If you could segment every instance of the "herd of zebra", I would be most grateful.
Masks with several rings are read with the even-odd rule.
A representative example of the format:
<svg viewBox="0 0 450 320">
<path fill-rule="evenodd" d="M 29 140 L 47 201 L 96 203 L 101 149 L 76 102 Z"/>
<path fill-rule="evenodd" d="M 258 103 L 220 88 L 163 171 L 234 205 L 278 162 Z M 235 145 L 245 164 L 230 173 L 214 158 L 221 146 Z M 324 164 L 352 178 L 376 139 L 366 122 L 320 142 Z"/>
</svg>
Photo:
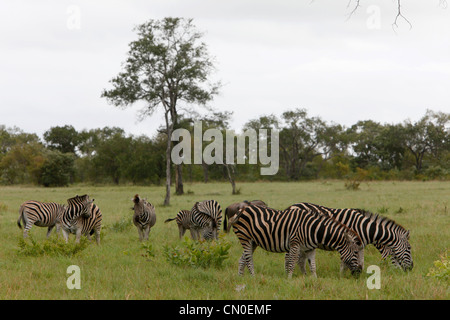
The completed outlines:
<svg viewBox="0 0 450 320">
<path fill-rule="evenodd" d="M 269 252 L 285 253 L 285 271 L 290 279 L 297 263 L 302 273 L 306 274 L 307 261 L 311 273 L 316 277 L 315 249 L 334 250 L 339 252 L 341 260 L 341 272 L 348 268 L 352 274 L 360 274 L 364 265 L 364 247 L 372 243 L 380 252 L 383 260 L 389 257 L 394 265 L 406 271 L 414 268 L 409 241 L 409 231 L 388 218 L 359 209 L 335 209 L 305 202 L 294 204 L 283 210 L 271 209 L 261 199 L 230 204 L 225 210 L 223 228 L 227 234 L 232 228 L 244 250 L 239 261 L 239 274 L 242 275 L 246 267 L 254 276 L 253 253 L 258 246 Z M 70 233 L 76 235 L 76 242 L 80 241 L 81 234 L 89 237 L 96 233 L 96 242 L 100 245 L 100 237 L 102 214 L 97 205 L 87 195 L 77 196 L 67 200 L 67 205 L 29 201 L 23 203 L 19 210 L 18 226 L 22 229 L 21 220 L 24 224 L 23 236 L 27 237 L 29 229 L 33 226 L 48 227 L 47 238 L 55 226 L 57 234 L 61 230 L 66 243 Z M 184 235 L 189 229 L 193 240 L 206 239 L 217 239 L 222 222 L 222 208 L 216 200 L 206 200 L 195 203 L 191 210 L 180 210 L 175 218 L 167 219 L 165 223 L 175 220 L 178 226 L 180 240 Z M 136 194 L 132 199 L 134 206 L 133 222 L 137 228 L 140 241 L 148 240 L 150 230 L 156 223 L 155 207 L 149 202 Z"/>
</svg>

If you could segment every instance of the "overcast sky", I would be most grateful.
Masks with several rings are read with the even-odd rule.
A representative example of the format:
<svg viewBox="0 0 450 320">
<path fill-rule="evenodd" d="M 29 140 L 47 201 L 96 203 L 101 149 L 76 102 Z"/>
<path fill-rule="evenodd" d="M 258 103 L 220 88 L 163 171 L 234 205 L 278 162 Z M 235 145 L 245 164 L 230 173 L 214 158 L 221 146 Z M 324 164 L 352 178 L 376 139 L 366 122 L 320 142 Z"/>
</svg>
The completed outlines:
<svg viewBox="0 0 450 320">
<path fill-rule="evenodd" d="M 42 133 L 53 126 L 72 125 L 78 130 L 110 126 L 123 127 L 127 133 L 152 135 L 162 122 L 162 113 L 157 113 L 141 122 L 137 121 L 138 105 L 123 110 L 110 105 L 100 96 L 103 89 L 111 87 L 108 81 L 119 73 L 130 42 L 136 39 L 133 27 L 150 19 L 160 19 L 167 16 L 194 18 L 194 24 L 202 31 L 211 55 L 215 57 L 217 70 L 213 77 L 225 84 L 211 105 L 218 110 L 234 111 L 232 125 L 234 129 L 240 130 L 244 123 L 261 115 L 273 113 L 277 115 L 288 109 L 306 108 L 311 116 L 319 116 L 324 120 L 350 126 L 360 120 L 370 119 L 383 123 L 399 123 L 406 119 L 417 120 L 429 109 L 450 112 L 450 10 L 440 0 L 418 1 L 403 1 L 402 12 L 412 25 L 412 30 L 403 19 L 398 19 L 398 28 L 392 27 L 397 12 L 395 0 L 361 0 L 361 7 L 348 19 L 354 3 L 347 0 L 299 0 L 247 1 L 243 0 L 211 1 L 207 0 L 73 1 L 4 1 L 0 2 L 0 123 L 10 127 L 16 126 L 27 132 Z"/>
</svg>

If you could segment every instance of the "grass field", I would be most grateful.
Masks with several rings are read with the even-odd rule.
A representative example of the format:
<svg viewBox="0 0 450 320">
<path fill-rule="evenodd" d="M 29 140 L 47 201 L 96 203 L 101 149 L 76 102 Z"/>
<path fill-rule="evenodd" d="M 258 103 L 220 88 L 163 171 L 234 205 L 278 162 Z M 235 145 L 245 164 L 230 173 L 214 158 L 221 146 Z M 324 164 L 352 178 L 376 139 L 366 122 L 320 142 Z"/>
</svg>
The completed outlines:
<svg viewBox="0 0 450 320">
<path fill-rule="evenodd" d="M 448 282 L 428 277 L 427 273 L 442 253 L 450 247 L 450 182 L 372 182 L 361 185 L 358 191 L 347 191 L 343 181 L 291 183 L 238 183 L 241 194 L 232 196 L 230 185 L 225 183 L 185 184 L 185 196 L 172 196 L 170 207 L 162 207 L 164 187 L 114 186 L 75 186 L 66 188 L 0 187 L 0 299 L 283 299 L 449 299 Z M 243 200 L 261 199 L 274 208 L 284 208 L 295 202 L 306 201 L 333 207 L 356 207 L 376 212 L 393 219 L 411 231 L 410 239 L 415 269 L 406 273 L 380 261 L 380 255 L 373 246 L 366 247 L 365 268 L 360 277 L 355 279 L 348 274 L 341 277 L 339 273 L 339 253 L 318 250 L 316 257 L 318 278 L 302 275 L 297 267 L 292 280 L 288 280 L 284 271 L 284 255 L 266 252 L 259 248 L 254 255 L 256 277 L 251 277 L 247 270 L 244 276 L 237 276 L 238 262 L 242 249 L 234 233 L 224 235 L 224 240 L 231 243 L 229 257 L 222 268 L 196 268 L 172 265 L 164 256 L 164 246 L 174 246 L 179 243 L 176 223 L 164 224 L 164 220 L 175 216 L 179 209 L 190 209 L 194 202 L 213 198 L 221 204 L 223 210 L 231 203 Z M 74 256 L 58 255 L 28 255 L 18 251 L 22 233 L 16 224 L 20 203 L 30 199 L 65 203 L 67 198 L 86 193 L 90 195 L 103 212 L 102 244 L 98 247 L 93 240 L 85 250 Z M 157 222 L 150 234 L 153 256 L 148 256 L 138 239 L 137 229 L 131 224 L 132 210 L 131 198 L 137 192 L 156 206 Z M 68 290 L 66 283 L 69 276 L 66 269 L 71 265 L 79 265 L 81 274 L 81 289 Z M 366 283 L 370 274 L 366 273 L 368 265 L 378 265 L 381 270 L 381 289 L 368 289 Z M 45 242 L 46 228 L 33 227 L 30 233 L 39 244 Z M 122 225 L 122 230 L 113 230 L 112 225 Z"/>
</svg>

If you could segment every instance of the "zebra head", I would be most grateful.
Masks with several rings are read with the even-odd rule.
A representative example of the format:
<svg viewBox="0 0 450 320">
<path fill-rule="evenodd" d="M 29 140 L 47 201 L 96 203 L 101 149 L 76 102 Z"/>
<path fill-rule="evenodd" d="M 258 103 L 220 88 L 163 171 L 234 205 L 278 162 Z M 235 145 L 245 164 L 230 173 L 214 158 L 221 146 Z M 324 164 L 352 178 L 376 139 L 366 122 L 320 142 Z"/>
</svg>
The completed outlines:
<svg viewBox="0 0 450 320">
<path fill-rule="evenodd" d="M 394 265 L 398 265 L 405 271 L 412 270 L 413 266 L 413 261 L 411 253 L 411 247 L 409 243 L 409 234 L 410 234 L 409 230 L 402 230 L 398 235 L 397 241 L 389 248 L 391 257 Z"/>
<path fill-rule="evenodd" d="M 364 246 L 360 238 L 355 232 L 351 230 L 347 230 L 344 237 L 346 241 L 345 248 L 341 253 L 341 257 L 342 261 L 350 270 L 352 275 L 358 275 L 361 273 L 363 266 L 363 258 L 364 260 L 363 252 Z"/>
<path fill-rule="evenodd" d="M 76 217 L 81 216 L 85 218 L 90 218 L 92 214 L 92 205 L 95 199 L 90 200 L 88 195 L 78 196 L 77 194 L 76 196 L 67 200 L 70 210 L 73 214 L 72 218 Z"/>
<path fill-rule="evenodd" d="M 218 238 L 217 229 L 217 225 L 215 220 L 213 219 L 211 219 L 209 224 L 201 230 L 202 237 L 206 240 L 213 240 Z"/>
<path fill-rule="evenodd" d="M 134 210 L 135 214 L 139 215 L 143 213 L 144 207 L 144 199 L 140 198 L 140 197 L 137 193 L 131 200 L 133 201 L 134 205 L 132 209 Z"/>
<path fill-rule="evenodd" d="M 95 199 L 91 199 L 93 200 L 87 200 L 87 201 L 83 203 L 82 208 L 81 216 L 85 218 L 89 218 L 93 215 L 92 214 L 93 203 Z"/>
</svg>

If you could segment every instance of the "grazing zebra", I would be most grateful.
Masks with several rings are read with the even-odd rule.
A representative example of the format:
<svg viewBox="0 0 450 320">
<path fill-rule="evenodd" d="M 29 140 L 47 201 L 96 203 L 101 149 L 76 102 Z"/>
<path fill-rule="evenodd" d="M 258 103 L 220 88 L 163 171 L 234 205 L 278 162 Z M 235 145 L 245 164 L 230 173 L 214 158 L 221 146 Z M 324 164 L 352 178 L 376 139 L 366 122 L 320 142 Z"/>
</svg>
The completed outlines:
<svg viewBox="0 0 450 320">
<path fill-rule="evenodd" d="M 358 256 L 361 245 L 359 237 L 351 230 L 335 220 L 308 210 L 295 207 L 291 207 L 283 211 L 261 206 L 250 205 L 239 211 L 230 221 L 244 251 L 239 261 L 239 274 L 242 275 L 246 265 L 252 275 L 254 275 L 253 252 L 259 246 L 270 252 L 287 252 L 285 260 L 285 270 L 291 279 L 295 264 L 301 252 L 309 251 L 318 247 L 328 247 L 336 250 L 341 254 L 341 259 L 353 274 L 360 273 L 362 268 L 358 261 Z"/>
<path fill-rule="evenodd" d="M 23 237 L 26 238 L 30 229 L 34 225 L 41 227 L 48 227 L 47 238 L 49 237 L 52 230 L 55 225 L 56 225 L 58 217 L 61 216 L 65 209 L 63 205 L 51 202 L 52 203 L 45 203 L 31 200 L 25 202 L 20 206 L 19 213 L 19 218 L 17 222 L 18 226 L 22 229 L 21 222 L 22 220 L 24 224 Z M 58 231 L 58 225 L 57 227 L 57 233 Z"/>
<path fill-rule="evenodd" d="M 60 217 L 57 222 L 60 226 L 62 230 L 63 236 L 67 244 L 69 235 L 71 233 L 76 235 L 76 243 L 80 242 L 81 235 L 83 232 L 83 228 L 87 225 L 83 219 L 88 219 L 92 216 L 93 204 L 94 199 L 90 200 L 88 195 L 78 196 L 78 195 L 74 197 L 67 200 L 68 204 Z M 93 230 L 85 230 L 87 232 Z"/>
<path fill-rule="evenodd" d="M 154 206 L 145 199 L 140 198 L 137 193 L 132 200 L 134 203 L 134 208 L 133 223 L 137 228 L 139 235 L 139 241 L 148 240 L 150 229 L 155 225 L 156 221 L 156 215 Z"/>
<path fill-rule="evenodd" d="M 392 220 L 382 216 L 359 209 L 335 209 L 304 202 L 296 204 L 294 206 L 306 209 L 318 211 L 318 213 L 332 217 L 356 232 L 361 239 L 364 246 L 372 244 L 380 251 L 383 260 L 390 255 L 394 265 L 399 266 L 405 271 L 413 269 L 413 262 L 411 254 L 411 247 L 408 240 L 410 232 Z M 364 258 L 362 253 L 362 265 Z"/>
<path fill-rule="evenodd" d="M 206 215 L 212 218 L 214 222 L 211 226 L 213 235 L 213 238 L 218 239 L 218 230 L 220 229 L 222 218 L 222 210 L 218 202 L 214 200 L 204 200 L 206 201 L 196 202 L 191 211 L 191 228 L 199 237 L 199 233 L 202 228 L 201 225 L 204 224 L 207 219 Z"/>
<path fill-rule="evenodd" d="M 176 220 L 179 230 L 179 237 L 181 239 L 189 228 L 191 235 L 191 239 L 198 240 L 201 236 L 205 239 L 211 239 L 216 237 L 215 232 L 215 221 L 208 215 L 201 213 L 201 216 L 195 221 L 196 225 L 193 225 L 192 218 L 192 212 L 188 210 L 180 210 L 175 218 L 165 220 L 165 223 Z"/>
<path fill-rule="evenodd" d="M 228 206 L 225 210 L 224 223 L 223 230 L 227 233 L 228 233 L 231 227 L 228 223 L 228 220 L 232 218 L 239 210 L 245 207 L 250 204 L 263 206 L 267 206 L 265 202 L 261 200 L 254 200 L 250 201 L 244 200 L 245 201 L 241 202 L 234 203 Z"/>
</svg>

